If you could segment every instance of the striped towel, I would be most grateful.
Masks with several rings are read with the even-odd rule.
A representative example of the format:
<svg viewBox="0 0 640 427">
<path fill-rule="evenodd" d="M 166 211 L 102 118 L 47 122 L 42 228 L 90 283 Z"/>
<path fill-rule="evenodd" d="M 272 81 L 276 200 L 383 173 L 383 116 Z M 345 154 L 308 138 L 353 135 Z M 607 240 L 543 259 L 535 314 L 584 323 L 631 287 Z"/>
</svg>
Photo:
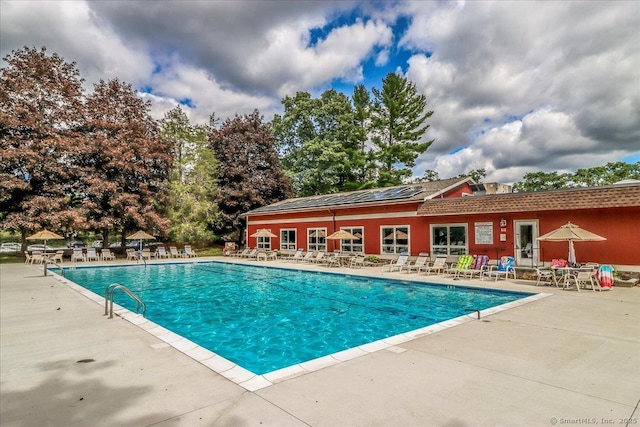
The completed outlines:
<svg viewBox="0 0 640 427">
<path fill-rule="evenodd" d="M 613 267 L 609 265 L 604 265 L 599 268 L 597 275 L 598 280 L 601 288 L 605 288 L 610 289 L 613 287 L 614 281 L 613 273 L 614 271 Z"/>
</svg>

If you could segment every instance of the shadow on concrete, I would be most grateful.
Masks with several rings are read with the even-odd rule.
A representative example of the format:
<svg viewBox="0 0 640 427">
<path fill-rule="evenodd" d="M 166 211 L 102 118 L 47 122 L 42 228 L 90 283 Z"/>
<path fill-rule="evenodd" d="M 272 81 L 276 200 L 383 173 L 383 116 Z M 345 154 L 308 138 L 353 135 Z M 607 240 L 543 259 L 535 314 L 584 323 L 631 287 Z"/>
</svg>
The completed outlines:
<svg viewBox="0 0 640 427">
<path fill-rule="evenodd" d="M 161 408 L 143 407 L 130 411 L 142 396 L 152 392 L 152 388 L 148 386 L 115 387 L 107 384 L 99 378 L 86 378 L 89 372 L 64 373 L 57 370 L 59 361 L 52 365 L 42 366 L 43 370 L 56 369 L 57 372 L 49 376 L 37 386 L 20 391 L 3 389 L 0 401 L 0 419 L 3 426 L 29 427 L 34 426 L 79 426 L 122 425 L 139 426 L 152 424 L 172 417 L 169 413 L 155 412 Z M 127 409 L 128 416 L 119 415 Z"/>
</svg>

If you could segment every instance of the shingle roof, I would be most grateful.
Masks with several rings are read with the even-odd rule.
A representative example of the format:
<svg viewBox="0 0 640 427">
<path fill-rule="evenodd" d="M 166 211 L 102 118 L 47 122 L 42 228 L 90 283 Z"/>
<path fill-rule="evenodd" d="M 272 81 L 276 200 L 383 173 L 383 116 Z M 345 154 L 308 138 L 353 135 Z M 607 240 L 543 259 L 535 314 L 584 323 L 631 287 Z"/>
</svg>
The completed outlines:
<svg viewBox="0 0 640 427">
<path fill-rule="evenodd" d="M 451 179 L 381 188 L 355 191 L 289 199 L 255 209 L 243 214 L 248 215 L 263 213 L 280 213 L 294 211 L 303 211 L 329 207 L 352 207 L 368 205 L 377 205 L 401 202 L 416 201 L 421 201 L 468 181 L 470 178 L 453 178 Z"/>
<path fill-rule="evenodd" d="M 450 215 L 454 214 L 463 215 L 467 214 L 539 211 L 588 209 L 640 206 L 640 184 L 630 184 L 628 185 L 618 185 L 537 192 L 513 193 L 466 197 L 451 199 L 437 199 L 425 201 L 418 209 L 418 215 L 431 216 Z"/>
</svg>

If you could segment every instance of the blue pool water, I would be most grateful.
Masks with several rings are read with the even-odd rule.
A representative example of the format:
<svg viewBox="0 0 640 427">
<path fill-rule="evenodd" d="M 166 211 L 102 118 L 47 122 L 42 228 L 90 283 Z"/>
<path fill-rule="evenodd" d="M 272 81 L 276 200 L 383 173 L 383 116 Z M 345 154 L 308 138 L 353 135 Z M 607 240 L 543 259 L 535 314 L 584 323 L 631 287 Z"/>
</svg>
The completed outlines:
<svg viewBox="0 0 640 427">
<path fill-rule="evenodd" d="M 525 297 L 532 294 L 477 289 L 358 277 L 327 273 L 302 272 L 284 269 L 210 262 L 193 264 L 172 264 L 124 267 L 79 268 L 65 271 L 67 278 L 102 296 L 110 283 L 119 283 L 128 287 L 146 302 L 148 319 L 216 353 L 257 374 L 261 374 L 467 314 L 467 309 L 481 310 Z M 115 302 L 135 311 L 135 303 L 122 293 L 116 293 Z"/>
</svg>

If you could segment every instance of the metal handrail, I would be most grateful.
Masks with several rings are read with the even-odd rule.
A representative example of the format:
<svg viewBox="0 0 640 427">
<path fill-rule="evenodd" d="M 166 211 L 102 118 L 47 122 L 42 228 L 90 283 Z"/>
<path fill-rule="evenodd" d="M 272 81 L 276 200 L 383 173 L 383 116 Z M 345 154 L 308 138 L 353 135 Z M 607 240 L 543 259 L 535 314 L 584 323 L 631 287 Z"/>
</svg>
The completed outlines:
<svg viewBox="0 0 640 427">
<path fill-rule="evenodd" d="M 62 276 L 66 278 L 66 275 L 63 267 L 55 261 L 50 262 L 50 263 L 56 266 L 61 270 L 62 274 Z"/>
<path fill-rule="evenodd" d="M 143 317 L 146 317 L 146 305 L 138 296 L 125 286 L 117 283 L 114 283 L 106 287 L 105 294 L 105 311 L 104 315 L 109 314 L 109 319 L 113 318 L 113 300 L 115 291 L 119 289 L 123 291 L 133 299 L 136 303 L 136 314 L 138 314 L 141 307 L 142 307 L 142 313 Z"/>
</svg>

